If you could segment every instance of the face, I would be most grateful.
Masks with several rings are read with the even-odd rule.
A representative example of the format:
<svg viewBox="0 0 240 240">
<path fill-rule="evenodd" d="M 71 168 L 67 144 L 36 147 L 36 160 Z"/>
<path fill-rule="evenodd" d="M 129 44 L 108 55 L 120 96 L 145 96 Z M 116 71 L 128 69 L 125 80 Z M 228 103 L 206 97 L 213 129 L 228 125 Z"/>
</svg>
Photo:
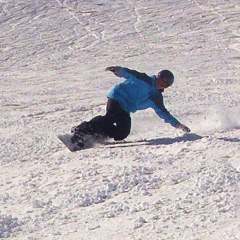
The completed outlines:
<svg viewBox="0 0 240 240">
<path fill-rule="evenodd" d="M 159 89 L 164 89 L 170 86 L 164 81 L 164 79 L 160 76 L 158 75 L 156 79 L 156 88 Z"/>
</svg>

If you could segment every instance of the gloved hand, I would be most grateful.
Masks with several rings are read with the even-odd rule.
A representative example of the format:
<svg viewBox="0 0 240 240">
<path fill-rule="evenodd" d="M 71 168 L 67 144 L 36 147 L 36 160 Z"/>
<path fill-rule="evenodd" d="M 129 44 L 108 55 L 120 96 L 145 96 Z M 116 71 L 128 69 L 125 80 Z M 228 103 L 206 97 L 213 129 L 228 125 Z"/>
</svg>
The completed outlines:
<svg viewBox="0 0 240 240">
<path fill-rule="evenodd" d="M 110 71 L 114 73 L 116 75 L 118 75 L 120 73 L 121 69 L 119 66 L 109 66 L 111 67 L 108 67 L 107 66 L 106 71 Z"/>
<path fill-rule="evenodd" d="M 183 132 L 188 133 L 192 131 L 186 126 L 180 123 L 180 124 L 177 125 L 176 128 L 181 129 Z"/>
</svg>

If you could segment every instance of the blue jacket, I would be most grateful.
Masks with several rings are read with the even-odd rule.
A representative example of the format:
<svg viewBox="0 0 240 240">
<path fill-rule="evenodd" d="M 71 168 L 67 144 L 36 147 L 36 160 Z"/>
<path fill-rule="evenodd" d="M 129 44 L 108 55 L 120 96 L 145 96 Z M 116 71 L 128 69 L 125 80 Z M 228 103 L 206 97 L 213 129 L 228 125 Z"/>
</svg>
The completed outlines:
<svg viewBox="0 0 240 240">
<path fill-rule="evenodd" d="M 126 68 L 121 67 L 121 72 L 116 76 L 121 77 L 126 79 L 125 81 L 115 86 L 108 95 L 108 97 L 117 101 L 126 112 L 130 113 L 130 112 L 134 113 L 138 110 L 141 110 L 149 108 L 153 108 L 158 116 L 163 119 L 167 123 L 171 124 L 174 127 L 180 123 L 177 119 L 172 116 L 165 107 L 163 100 L 162 91 L 157 89 L 155 86 L 156 81 L 156 77 L 155 75 L 151 77 L 144 73 L 141 73 L 137 71 Z"/>
</svg>

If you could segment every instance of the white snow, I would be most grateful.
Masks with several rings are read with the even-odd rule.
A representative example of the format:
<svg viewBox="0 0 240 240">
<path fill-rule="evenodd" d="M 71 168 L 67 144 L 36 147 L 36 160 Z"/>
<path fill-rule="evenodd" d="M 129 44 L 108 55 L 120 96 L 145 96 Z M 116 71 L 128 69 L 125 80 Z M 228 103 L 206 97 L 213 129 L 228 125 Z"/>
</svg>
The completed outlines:
<svg viewBox="0 0 240 240">
<path fill-rule="evenodd" d="M 46 1 L 30 0 L 1 0 L 0 5 L 0 84 L 0 238 L 18 239 L 123 240 L 154 240 L 158 239 L 165 240 L 235 240 L 240 239 L 240 94 L 240 30 L 240 6 L 238 0 L 215 0 L 163 1 L 131 0 L 121 1 L 99 0 L 50 0 Z M 163 68 L 173 70 L 176 79 L 175 84 L 164 92 L 165 103 L 169 111 L 192 130 L 192 134 L 184 135 L 158 118 L 152 110 L 141 111 L 132 115 L 132 133 L 124 142 L 102 145 L 75 153 L 69 152 L 55 136 L 60 133 L 69 132 L 72 126 L 105 112 L 106 96 L 113 86 L 123 80 L 104 70 L 110 65 L 121 65 L 153 75 Z"/>
</svg>

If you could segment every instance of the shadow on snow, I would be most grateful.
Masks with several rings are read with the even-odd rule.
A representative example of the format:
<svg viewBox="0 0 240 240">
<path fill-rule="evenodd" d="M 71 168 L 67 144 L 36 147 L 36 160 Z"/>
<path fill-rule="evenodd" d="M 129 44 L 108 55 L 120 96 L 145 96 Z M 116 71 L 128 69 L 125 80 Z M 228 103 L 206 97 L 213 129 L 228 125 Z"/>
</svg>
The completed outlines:
<svg viewBox="0 0 240 240">
<path fill-rule="evenodd" d="M 208 136 L 201 136 L 197 134 L 192 133 L 190 134 L 186 134 L 182 136 L 171 138 L 161 138 L 145 140 L 127 141 L 120 142 L 116 142 L 105 144 L 112 148 L 117 147 L 126 147 L 144 145 L 168 145 L 180 142 L 191 142 L 199 140 L 203 138 Z"/>
</svg>

